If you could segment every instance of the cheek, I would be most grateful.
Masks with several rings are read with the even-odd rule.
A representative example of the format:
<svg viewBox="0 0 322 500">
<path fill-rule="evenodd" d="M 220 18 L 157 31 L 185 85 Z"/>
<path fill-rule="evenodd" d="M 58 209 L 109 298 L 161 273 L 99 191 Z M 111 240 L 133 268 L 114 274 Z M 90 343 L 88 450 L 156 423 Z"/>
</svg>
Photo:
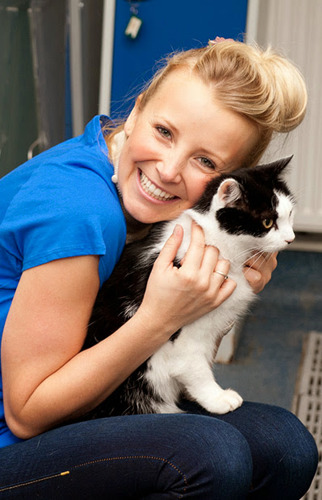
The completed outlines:
<svg viewBox="0 0 322 500">
<path fill-rule="evenodd" d="M 158 146 L 152 131 L 147 127 L 143 125 L 136 127 L 128 138 L 126 142 L 126 150 L 128 155 L 132 158 L 140 160 L 140 158 L 143 158 L 150 153 L 157 150 Z"/>
<path fill-rule="evenodd" d="M 126 155 L 121 154 L 119 161 L 118 172 L 118 176 L 117 174 L 118 180 L 118 186 L 122 193 L 122 190 L 125 180 L 128 176 L 128 174 L 130 170 Z"/>
<path fill-rule="evenodd" d="M 283 249 L 287 246 L 285 242 L 285 239 L 282 232 L 279 230 L 272 229 L 263 239 L 264 246 L 264 251 L 270 252 L 282 250 Z"/>
<path fill-rule="evenodd" d="M 208 183 L 216 176 L 212 175 L 212 177 L 198 174 L 196 175 L 191 175 L 186 183 L 188 194 L 188 198 L 192 206 L 197 203 L 204 192 Z"/>
<path fill-rule="evenodd" d="M 135 147 L 135 143 L 130 136 L 127 140 L 123 148 L 119 161 L 119 170 L 118 174 L 119 182 L 120 183 L 130 176 L 130 174 L 134 172 L 135 168 L 135 162 L 139 157 L 140 153 L 139 148 Z"/>
</svg>

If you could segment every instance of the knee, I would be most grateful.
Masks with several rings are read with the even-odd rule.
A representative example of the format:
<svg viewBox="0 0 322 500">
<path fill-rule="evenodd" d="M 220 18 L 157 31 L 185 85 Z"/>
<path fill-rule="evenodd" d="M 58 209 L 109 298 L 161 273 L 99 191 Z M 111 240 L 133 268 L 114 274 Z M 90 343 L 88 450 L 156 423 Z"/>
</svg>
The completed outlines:
<svg viewBox="0 0 322 500">
<path fill-rule="evenodd" d="M 182 416 L 182 429 L 184 436 L 181 441 L 189 458 L 189 483 L 201 485 L 206 490 L 202 490 L 203 498 L 232 499 L 236 500 L 245 498 L 250 488 L 252 477 L 252 459 L 250 449 L 246 440 L 241 433 L 229 424 L 211 417 L 192 415 Z"/>
<path fill-rule="evenodd" d="M 290 499 L 301 498 L 309 488 L 317 468 L 318 460 L 318 453 L 316 444 L 311 434 L 296 416 L 283 408 L 266 406 L 262 415 L 265 415 L 265 424 L 261 428 L 259 440 L 262 445 L 258 449 L 257 445 L 253 447 L 254 473 L 254 484 L 260 485 L 262 489 L 268 492 L 266 497 L 263 493 L 263 498 Z M 259 435 L 254 425 L 254 438 Z M 262 422 L 259 417 L 258 423 Z"/>
<path fill-rule="evenodd" d="M 282 467 L 288 471 L 288 475 L 292 478 L 293 486 L 297 483 L 302 497 L 308 489 L 316 472 L 319 458 L 317 446 L 312 435 L 298 418 L 293 414 L 283 409 L 281 415 L 283 422 L 283 434 L 285 437 L 280 442 L 280 450 Z"/>
<path fill-rule="evenodd" d="M 271 434 L 275 437 L 272 440 L 274 447 L 278 442 L 278 452 L 282 462 L 288 461 L 289 467 L 294 468 L 294 473 L 301 473 L 302 476 L 307 471 L 308 475 L 313 476 L 316 470 L 318 461 L 318 452 L 316 444 L 313 437 L 301 421 L 292 413 L 282 408 L 275 408 L 278 418 L 276 421 L 276 432 Z"/>
</svg>

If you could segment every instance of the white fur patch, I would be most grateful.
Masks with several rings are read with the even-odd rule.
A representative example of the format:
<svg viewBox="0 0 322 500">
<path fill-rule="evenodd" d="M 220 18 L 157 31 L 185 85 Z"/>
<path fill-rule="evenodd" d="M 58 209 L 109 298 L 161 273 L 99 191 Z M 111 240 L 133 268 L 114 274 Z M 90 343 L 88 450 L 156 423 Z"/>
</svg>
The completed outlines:
<svg viewBox="0 0 322 500">
<path fill-rule="evenodd" d="M 175 341 L 169 341 L 149 359 L 149 369 L 145 375 L 164 402 L 155 404 L 157 412 L 176 412 L 180 411 L 176 404 L 182 389 L 194 400 L 210 412 L 220 414 L 233 410 L 242 404 L 242 398 L 232 389 L 223 390 L 215 380 L 212 369 L 213 358 L 219 341 L 230 324 L 246 313 L 255 296 L 246 279 L 243 271 L 245 262 L 256 252 L 272 252 L 282 250 L 295 236 L 292 228 L 293 214 L 293 203 L 291 198 L 276 192 L 278 203 L 277 210 L 278 214 L 277 227 L 273 227 L 265 236 L 259 237 L 245 234 L 233 235 L 228 233 L 220 228 L 215 216 L 216 211 L 222 204 L 225 193 L 221 196 L 215 195 L 210 209 L 206 214 L 190 208 L 175 221 L 169 222 L 166 226 L 157 250 L 160 251 L 173 231 L 175 224 L 182 224 L 184 231 L 184 238 L 178 254 L 179 260 L 183 257 L 189 246 L 191 235 L 191 223 L 193 219 L 204 229 L 206 244 L 218 247 L 222 256 L 230 261 L 229 277 L 236 282 L 237 287 L 233 293 L 221 306 L 194 322 L 182 328 Z M 234 189 L 230 189 L 226 199 L 235 194 Z"/>
</svg>

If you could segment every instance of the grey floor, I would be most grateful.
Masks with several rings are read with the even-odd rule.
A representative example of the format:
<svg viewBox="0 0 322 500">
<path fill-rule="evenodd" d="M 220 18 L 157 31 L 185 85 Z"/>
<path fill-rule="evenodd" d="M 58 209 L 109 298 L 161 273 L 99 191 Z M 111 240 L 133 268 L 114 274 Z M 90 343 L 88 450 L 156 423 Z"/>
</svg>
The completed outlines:
<svg viewBox="0 0 322 500">
<path fill-rule="evenodd" d="M 310 330 L 322 330 L 322 252 L 296 251 L 281 252 L 278 259 L 279 264 L 270 283 L 260 295 L 259 299 L 246 319 L 241 330 L 239 340 L 234 359 L 230 365 L 216 365 L 215 370 L 216 378 L 224 388 L 230 387 L 236 389 L 245 400 L 263 402 L 275 404 L 291 410 L 303 349 L 303 345 Z"/>
</svg>

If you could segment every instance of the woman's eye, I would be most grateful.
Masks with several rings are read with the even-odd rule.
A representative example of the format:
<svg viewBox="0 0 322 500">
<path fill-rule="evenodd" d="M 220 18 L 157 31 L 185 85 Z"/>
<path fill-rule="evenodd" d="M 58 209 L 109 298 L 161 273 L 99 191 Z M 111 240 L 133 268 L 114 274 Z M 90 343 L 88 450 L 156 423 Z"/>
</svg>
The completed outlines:
<svg viewBox="0 0 322 500">
<path fill-rule="evenodd" d="M 216 168 L 216 166 L 212 161 L 205 157 L 201 157 L 199 160 L 202 164 L 204 166 L 210 169 L 215 170 Z"/>
<path fill-rule="evenodd" d="M 266 218 L 262 220 L 262 223 L 265 229 L 270 229 L 273 225 L 274 222 L 273 219 Z"/>
<path fill-rule="evenodd" d="M 166 138 L 171 138 L 171 132 L 167 129 L 166 128 L 161 126 L 158 126 L 156 127 L 158 131 L 160 134 L 161 135 Z"/>
</svg>

